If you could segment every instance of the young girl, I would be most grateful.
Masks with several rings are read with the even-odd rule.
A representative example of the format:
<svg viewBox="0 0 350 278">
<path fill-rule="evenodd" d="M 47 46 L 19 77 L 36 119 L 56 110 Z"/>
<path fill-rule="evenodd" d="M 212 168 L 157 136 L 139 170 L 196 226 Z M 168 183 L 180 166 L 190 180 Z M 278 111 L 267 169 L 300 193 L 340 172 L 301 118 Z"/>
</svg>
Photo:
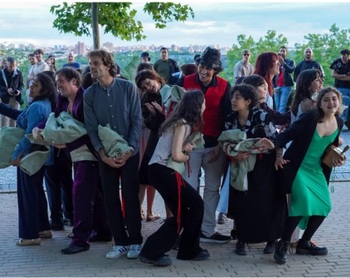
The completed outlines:
<svg viewBox="0 0 350 278">
<path fill-rule="evenodd" d="M 275 165 L 276 169 L 281 168 L 287 173 L 282 175 L 284 185 L 290 186 L 291 190 L 291 200 L 289 213 L 281 239 L 278 243 L 274 257 L 277 263 L 284 264 L 287 258 L 286 255 L 288 246 L 293 232 L 297 225 L 302 228 L 306 228 L 302 237 L 298 242 L 296 249 L 296 254 L 319 255 L 326 255 L 328 252 L 326 247 L 319 247 L 310 240 L 331 210 L 331 203 L 328 185 L 331 169 L 322 164 L 322 157 L 327 147 L 331 143 L 338 146 L 339 142 L 339 135 L 343 125 L 343 121 L 339 116 L 340 112 L 339 109 L 341 102 L 341 93 L 336 89 L 331 87 L 327 87 L 320 92 L 317 99 L 316 109 L 302 114 L 292 125 L 283 132 L 278 135 L 275 142 L 275 146 L 277 150 Z M 335 160 L 333 166 L 340 166 L 344 164 L 344 159 Z M 282 157 L 282 149 L 290 140 L 292 142 Z"/>
<path fill-rule="evenodd" d="M 171 250 L 178 236 L 180 230 L 183 229 L 182 231 L 177 258 L 184 260 L 203 260 L 208 259 L 209 255 L 208 251 L 203 249 L 199 246 L 199 242 L 203 213 L 203 202 L 198 192 L 194 189 L 183 179 L 179 173 L 166 166 L 170 156 L 175 161 L 181 163 L 187 162 L 190 158 L 189 154 L 194 146 L 190 143 L 184 144 L 185 139 L 192 133 L 197 131 L 201 131 L 203 124 L 202 115 L 205 108 L 205 102 L 203 92 L 196 90 L 186 92 L 182 100 L 180 101 L 172 115 L 162 125 L 160 131 L 162 134 L 159 140 L 153 155 L 149 163 L 148 175 L 151 183 L 160 194 L 171 211 L 174 216 L 164 221 L 166 222 L 153 234 L 147 239 L 141 252 L 139 258 L 141 262 L 148 263 L 158 266 L 166 266 L 172 264 L 172 260 L 165 253 Z"/>
</svg>

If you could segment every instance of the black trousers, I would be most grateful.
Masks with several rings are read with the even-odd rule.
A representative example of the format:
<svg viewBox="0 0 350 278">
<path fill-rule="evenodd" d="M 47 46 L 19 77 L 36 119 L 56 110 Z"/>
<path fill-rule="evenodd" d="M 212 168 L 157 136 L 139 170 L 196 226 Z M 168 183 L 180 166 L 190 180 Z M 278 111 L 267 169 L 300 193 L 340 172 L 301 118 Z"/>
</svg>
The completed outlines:
<svg viewBox="0 0 350 278">
<path fill-rule="evenodd" d="M 155 259 L 163 255 L 172 248 L 178 236 L 179 227 L 182 230 L 177 258 L 187 260 L 194 258 L 200 252 L 199 241 L 204 208 L 203 201 L 197 191 L 181 178 L 184 185 L 180 187 L 180 203 L 178 198 L 179 180 L 175 171 L 165 166 L 158 164 L 151 164 L 148 171 L 150 182 L 160 194 L 173 215 L 173 217 L 165 221 L 163 225 L 154 233 L 148 237 L 140 254 L 150 259 Z M 177 222 L 178 210 L 178 205 L 180 205 L 181 213 L 180 223 Z"/>
<path fill-rule="evenodd" d="M 104 202 L 110 229 L 116 245 L 120 245 L 141 244 L 143 240 L 141 233 L 141 222 L 140 205 L 138 196 L 139 192 L 138 170 L 139 160 L 139 153 L 136 153 L 126 161 L 125 165 L 118 169 L 110 167 L 99 158 L 99 168 L 102 185 Z M 123 216 L 122 206 L 120 192 L 119 194 L 120 186 L 125 206 L 125 220 Z"/>
</svg>

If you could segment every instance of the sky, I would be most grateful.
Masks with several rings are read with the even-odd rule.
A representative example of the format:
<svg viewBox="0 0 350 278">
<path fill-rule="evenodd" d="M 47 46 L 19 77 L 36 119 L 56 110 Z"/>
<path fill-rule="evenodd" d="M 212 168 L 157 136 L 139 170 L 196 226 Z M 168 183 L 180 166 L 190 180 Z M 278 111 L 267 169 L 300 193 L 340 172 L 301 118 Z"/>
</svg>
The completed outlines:
<svg viewBox="0 0 350 278">
<path fill-rule="evenodd" d="M 221 0 L 208 2 L 204 0 L 181 1 L 181 3 L 190 5 L 195 13 L 194 19 L 189 19 L 185 22 L 177 22 L 169 23 L 166 29 L 156 29 L 154 24 L 149 15 L 143 13 L 142 8 L 145 2 L 139 1 L 133 2 L 133 8 L 138 10 L 137 19 L 142 21 L 147 39 L 140 41 L 123 41 L 101 31 L 101 43 L 110 42 L 115 46 L 143 45 L 170 46 L 174 44 L 179 46 L 200 45 L 231 46 L 237 42 L 237 36 L 241 34 L 252 37 L 256 40 L 266 35 L 268 30 L 274 30 L 288 39 L 288 45 L 292 47 L 296 43 L 303 43 L 305 34 L 323 34 L 328 33 L 331 25 L 335 23 L 341 30 L 349 28 L 349 20 L 350 2 L 346 1 L 333 2 L 319 1 L 312 1 L 308 2 L 302 1 L 286 2 L 272 1 L 268 2 L 262 1 L 235 1 Z M 51 5 L 64 3 L 61 1 L 23 1 L 14 0 L 6 3 L 0 10 L 0 43 L 26 44 L 31 43 L 39 47 L 45 47 L 57 45 L 74 45 L 77 41 L 84 42 L 87 46 L 92 45 L 92 37 L 77 37 L 72 34 L 65 34 L 52 27 L 55 16 L 49 12 Z M 66 1 L 70 4 L 75 1 Z"/>
</svg>

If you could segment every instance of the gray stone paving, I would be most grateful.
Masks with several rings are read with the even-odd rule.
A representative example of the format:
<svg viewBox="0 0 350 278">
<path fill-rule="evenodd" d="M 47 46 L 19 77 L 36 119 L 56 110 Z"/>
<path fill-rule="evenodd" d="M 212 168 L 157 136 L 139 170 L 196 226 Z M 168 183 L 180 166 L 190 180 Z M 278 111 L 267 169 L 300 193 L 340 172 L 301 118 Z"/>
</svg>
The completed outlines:
<svg viewBox="0 0 350 278">
<path fill-rule="evenodd" d="M 74 255 L 62 255 L 59 250 L 69 245 L 70 239 L 66 237 L 71 231 L 71 227 L 66 226 L 66 231 L 54 232 L 54 238 L 42 241 L 42 246 L 34 247 L 19 247 L 15 245 L 18 235 L 17 197 L 15 193 L 16 169 L 12 167 L 5 169 L 0 169 L 0 228 L 0 277 L 113 277 L 207 277 L 211 276 L 224 277 L 350 277 L 350 204 L 349 200 L 350 192 L 350 165 L 348 161 L 345 166 L 337 169 L 335 176 L 335 181 L 330 184 L 335 189 L 331 195 L 333 206 L 332 211 L 313 238 L 317 243 L 328 247 L 329 252 L 328 256 L 304 256 L 293 253 L 289 254 L 287 263 L 283 265 L 274 264 L 273 255 L 267 255 L 261 254 L 265 244 L 251 244 L 247 256 L 237 256 L 234 252 L 236 240 L 226 244 L 201 244 L 204 248 L 208 249 L 211 255 L 209 261 L 199 262 L 181 261 L 176 259 L 176 251 L 170 251 L 169 253 L 173 259 L 173 265 L 165 268 L 158 268 L 143 264 L 136 260 L 129 260 L 124 257 L 116 260 L 105 259 L 105 254 L 111 249 L 112 243 L 92 243 L 90 251 Z M 142 232 L 145 239 L 160 226 L 161 221 L 143 222 Z M 164 205 L 160 196 L 156 195 L 154 211 L 165 217 Z M 220 232 L 228 235 L 232 227 L 232 221 L 228 220 L 226 224 L 218 226 Z M 346 144 L 350 144 L 350 132 L 344 132 L 342 136 Z"/>
</svg>

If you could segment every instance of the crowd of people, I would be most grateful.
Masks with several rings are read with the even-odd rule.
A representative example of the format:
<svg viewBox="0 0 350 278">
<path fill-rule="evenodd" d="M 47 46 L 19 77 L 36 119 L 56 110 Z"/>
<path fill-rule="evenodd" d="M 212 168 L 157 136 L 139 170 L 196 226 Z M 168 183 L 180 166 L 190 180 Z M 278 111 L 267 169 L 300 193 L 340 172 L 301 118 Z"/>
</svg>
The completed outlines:
<svg viewBox="0 0 350 278">
<path fill-rule="evenodd" d="M 324 72 L 319 63 L 313 59 L 312 49 L 305 48 L 305 59 L 295 66 L 295 62 L 287 57 L 288 49 L 282 45 L 277 52 L 262 52 L 253 66 L 250 62 L 250 50 L 242 50 L 242 58 L 233 69 L 234 85 L 218 75 L 223 69 L 220 50 L 208 47 L 189 64 L 179 65 L 169 55 L 167 47 L 160 48 L 160 59 L 153 64 L 147 51 L 141 54 L 135 80 L 125 80 L 112 54 L 102 48 L 88 53 L 89 65 L 83 72 L 80 64 L 74 61 L 74 53 L 69 53 L 67 62 L 61 70 L 56 68 L 54 55 L 43 60 L 44 50 L 37 49 L 27 57 L 31 61 L 26 85 L 13 57 L 9 57 L 3 62 L 0 77 L 0 97 L 1 131 L 12 136 L 22 131 L 7 165 L 17 166 L 17 185 L 19 220 L 19 246 L 40 245 L 42 239 L 52 238 L 56 230 L 64 230 L 66 225 L 73 226 L 70 245 L 60 251 L 67 255 L 88 251 L 92 241 L 114 242 L 112 249 L 106 253 L 106 259 L 116 259 L 123 256 L 156 266 L 172 265 L 172 260 L 166 253 L 173 248 L 177 250 L 177 259 L 198 261 L 210 258 L 210 251 L 200 247 L 200 242 L 223 244 L 236 239 L 235 254 L 245 256 L 247 244 L 267 242 L 263 252 L 274 255 L 275 262 L 282 264 L 286 263 L 289 244 L 295 246 L 297 254 L 327 255 L 327 248 L 315 244 L 312 237 L 332 209 L 328 187 L 331 169 L 321 161 L 329 145 L 339 146 L 343 143 L 340 136 L 343 125 L 349 123 L 348 115 L 341 100 L 350 98 L 350 62 L 348 49 L 340 50 L 341 57 L 330 65 L 335 82 L 334 87 L 323 87 Z M 145 240 L 143 236 L 141 220 L 154 221 L 162 217 L 152 210 L 156 190 L 164 200 L 166 216 L 159 229 Z M 218 233 L 218 225 L 225 223 L 228 217 L 234 222 L 230 236 Z M 23 164 L 26 159 L 39 166 L 35 171 L 28 170 Z M 345 156 L 333 160 L 333 167 L 344 165 Z M 26 109 L 19 110 L 23 101 L 22 92 L 26 90 Z M 200 177 L 204 174 L 203 193 L 200 189 Z M 44 159 L 38 160 L 38 152 L 47 154 Z M 147 199 L 147 210 L 143 210 L 145 195 Z"/>
</svg>

